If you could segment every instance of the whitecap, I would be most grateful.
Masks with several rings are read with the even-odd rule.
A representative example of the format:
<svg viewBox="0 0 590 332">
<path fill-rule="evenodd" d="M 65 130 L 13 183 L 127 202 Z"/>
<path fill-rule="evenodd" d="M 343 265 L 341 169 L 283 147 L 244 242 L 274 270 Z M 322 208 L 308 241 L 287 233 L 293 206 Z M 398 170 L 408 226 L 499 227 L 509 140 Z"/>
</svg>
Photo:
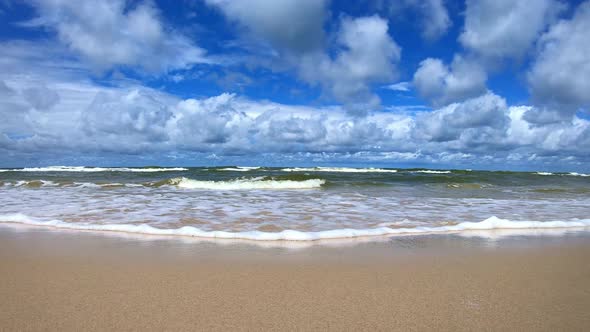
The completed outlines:
<svg viewBox="0 0 590 332">
<path fill-rule="evenodd" d="M 575 176 L 586 177 L 590 177 L 590 174 L 579 173 L 575 172 L 571 172 L 566 175 Z"/>
<path fill-rule="evenodd" d="M 269 189 L 309 189 L 320 188 L 326 181 L 322 179 L 310 179 L 301 181 L 287 180 L 278 180 L 266 179 L 261 177 L 248 179 L 238 179 L 226 181 L 204 181 L 191 179 L 183 177 L 181 178 L 175 178 L 167 181 L 168 184 L 187 189 L 198 189 L 221 190 L 246 190 Z"/>
<path fill-rule="evenodd" d="M 447 174 L 451 173 L 451 171 L 447 171 L 431 170 L 419 170 L 415 171 L 412 171 L 412 173 L 418 173 L 435 174 Z"/>
<path fill-rule="evenodd" d="M 303 167 L 295 167 L 293 168 L 284 168 L 279 171 L 286 172 L 331 172 L 354 173 L 395 173 L 398 171 L 393 169 L 371 168 L 358 168 L 336 167 L 313 167 L 309 168 Z"/>
<path fill-rule="evenodd" d="M 217 170 L 222 171 L 235 171 L 244 172 L 253 170 L 257 170 L 261 168 L 262 167 L 254 167 L 242 166 L 238 166 L 236 167 L 230 167 L 217 169 Z"/>
<path fill-rule="evenodd" d="M 534 174 L 546 176 L 554 175 L 554 173 L 548 172 L 537 172 Z"/>
</svg>

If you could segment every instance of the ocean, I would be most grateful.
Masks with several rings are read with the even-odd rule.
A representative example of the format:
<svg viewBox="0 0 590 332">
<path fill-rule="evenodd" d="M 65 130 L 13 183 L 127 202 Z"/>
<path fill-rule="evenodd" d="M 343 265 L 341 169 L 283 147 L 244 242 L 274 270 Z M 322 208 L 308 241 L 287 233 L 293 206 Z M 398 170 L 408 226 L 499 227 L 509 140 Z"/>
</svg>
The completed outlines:
<svg viewBox="0 0 590 332">
<path fill-rule="evenodd" d="M 567 173 L 408 169 L 320 167 L 291 168 L 283 167 L 176 167 L 110 168 L 54 166 L 40 168 L 0 169 L 0 223 L 19 224 L 63 229 L 135 233 L 150 235 L 185 236 L 213 239 L 242 239 L 258 241 L 305 241 L 438 233 L 481 234 L 508 229 L 520 235 L 523 231 L 549 230 L 572 231 L 590 229 L 590 174 Z"/>
</svg>

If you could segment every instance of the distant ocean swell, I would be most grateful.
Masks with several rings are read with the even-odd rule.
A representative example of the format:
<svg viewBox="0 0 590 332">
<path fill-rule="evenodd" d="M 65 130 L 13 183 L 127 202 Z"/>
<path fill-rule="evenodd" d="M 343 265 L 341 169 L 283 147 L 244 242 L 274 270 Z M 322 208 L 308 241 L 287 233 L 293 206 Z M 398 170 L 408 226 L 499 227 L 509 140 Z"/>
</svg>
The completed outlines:
<svg viewBox="0 0 590 332">
<path fill-rule="evenodd" d="M 187 171 L 187 168 L 176 167 L 172 168 L 150 167 L 131 168 L 127 167 L 113 167 L 109 168 L 99 167 L 70 166 L 50 166 L 46 167 L 25 168 L 5 169 L 1 169 L 0 172 L 137 172 L 141 173 L 162 172 L 183 171 Z"/>
<path fill-rule="evenodd" d="M 525 172 L 491 171 L 451 170 L 411 169 L 370 168 L 334 167 L 291 167 L 287 168 L 281 167 L 245 166 L 200 167 L 195 168 L 177 167 L 103 167 L 78 166 L 49 166 L 45 167 L 0 169 L 0 173 L 8 172 L 45 173 L 101 173 L 108 172 L 131 173 L 150 173 L 173 172 L 265 172 L 302 173 L 363 173 L 390 174 L 397 173 L 401 175 L 406 174 L 443 175 L 463 175 L 476 173 L 489 174 L 500 174 L 504 175 L 508 174 L 550 176 L 563 176 L 590 177 L 590 174 L 574 172 Z"/>
<path fill-rule="evenodd" d="M 249 231 L 241 232 L 215 231 L 205 231 L 192 226 L 188 226 L 172 229 L 154 227 L 147 224 L 103 224 L 69 223 L 58 220 L 50 220 L 44 221 L 29 217 L 23 214 L 0 215 L 0 223 L 9 223 L 69 230 L 90 231 L 118 232 L 150 235 L 181 236 L 221 239 L 239 239 L 259 241 L 310 241 L 364 237 L 389 236 L 409 234 L 423 234 L 452 233 L 474 231 L 483 231 L 525 229 L 569 229 L 576 228 L 581 229 L 590 227 L 590 219 L 563 221 L 514 221 L 492 217 L 480 222 L 465 222 L 453 225 L 424 227 L 397 228 L 383 227 L 364 229 L 340 229 L 306 232 L 294 230 L 285 230 L 278 232 Z"/>
</svg>

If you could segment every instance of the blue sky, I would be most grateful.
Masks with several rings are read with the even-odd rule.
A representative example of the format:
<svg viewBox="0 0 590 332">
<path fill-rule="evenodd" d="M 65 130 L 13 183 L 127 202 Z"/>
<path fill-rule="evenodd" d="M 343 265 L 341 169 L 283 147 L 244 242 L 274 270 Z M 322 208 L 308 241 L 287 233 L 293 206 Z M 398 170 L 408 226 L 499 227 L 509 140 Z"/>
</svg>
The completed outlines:
<svg viewBox="0 0 590 332">
<path fill-rule="evenodd" d="M 590 158 L 590 92 L 590 1 L 403 0 L 399 1 L 260 0 L 124 1 L 3 0 L 0 5 L 0 167 L 66 164 L 87 165 L 223 165 L 327 165 L 554 170 L 588 170 Z"/>
</svg>

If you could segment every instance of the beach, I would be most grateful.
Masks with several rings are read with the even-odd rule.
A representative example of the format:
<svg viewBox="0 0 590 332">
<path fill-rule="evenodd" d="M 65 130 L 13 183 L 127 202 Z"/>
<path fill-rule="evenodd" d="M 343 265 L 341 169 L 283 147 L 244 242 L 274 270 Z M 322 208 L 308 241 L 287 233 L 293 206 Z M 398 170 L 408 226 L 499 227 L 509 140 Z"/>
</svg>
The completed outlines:
<svg viewBox="0 0 590 332">
<path fill-rule="evenodd" d="M 483 0 L 428 1 L 234 0 L 165 1 L 144 0 L 0 0 L 0 331 L 590 331 L 590 0 L 497 1 Z"/>
<path fill-rule="evenodd" d="M 550 235 L 491 237 L 444 235 L 400 236 L 345 245 L 313 245 L 305 247 L 292 247 L 269 244 L 262 246 L 246 242 L 203 242 L 193 239 L 143 237 L 136 235 L 110 234 L 1 226 L 0 234 L 0 330 L 13 331 L 60 330 L 312 330 L 556 330 L 581 331 L 590 329 L 590 314 L 586 311 L 590 304 L 590 238 L 587 232 L 574 232 L 559 236 Z"/>
</svg>

